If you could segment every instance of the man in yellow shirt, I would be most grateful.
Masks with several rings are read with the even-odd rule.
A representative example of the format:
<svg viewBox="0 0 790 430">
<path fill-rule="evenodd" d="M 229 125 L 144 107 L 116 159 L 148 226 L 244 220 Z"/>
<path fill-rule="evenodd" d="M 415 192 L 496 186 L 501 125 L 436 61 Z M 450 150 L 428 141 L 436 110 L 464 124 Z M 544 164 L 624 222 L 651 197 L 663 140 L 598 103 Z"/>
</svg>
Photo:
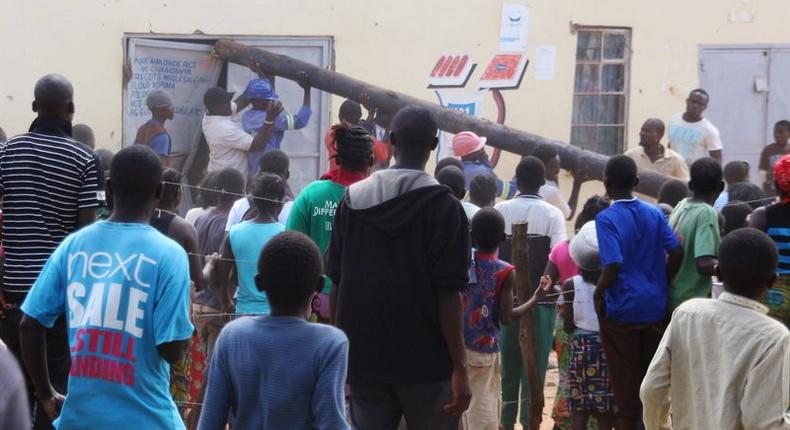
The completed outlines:
<svg viewBox="0 0 790 430">
<path fill-rule="evenodd" d="M 676 178 L 685 182 L 689 180 L 689 169 L 683 157 L 678 153 L 673 150 L 668 148 L 661 144 L 661 140 L 664 136 L 665 126 L 661 120 L 656 118 L 650 118 L 644 122 L 640 131 L 640 142 L 638 147 L 629 150 L 624 154 L 634 160 L 640 170 L 645 171 L 645 170 L 657 172 L 667 176 Z"/>
</svg>

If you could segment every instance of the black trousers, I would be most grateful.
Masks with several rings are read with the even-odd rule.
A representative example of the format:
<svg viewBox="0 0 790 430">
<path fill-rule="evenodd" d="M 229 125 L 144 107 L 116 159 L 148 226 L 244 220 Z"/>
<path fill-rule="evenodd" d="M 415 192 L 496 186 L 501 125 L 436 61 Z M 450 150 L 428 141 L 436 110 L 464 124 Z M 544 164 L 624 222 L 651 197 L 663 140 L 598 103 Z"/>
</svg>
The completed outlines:
<svg viewBox="0 0 790 430">
<path fill-rule="evenodd" d="M 461 416 L 453 416 L 445 414 L 441 406 L 451 403 L 452 399 L 451 382 L 445 381 L 414 384 L 351 384 L 351 412 L 352 428 L 359 430 L 397 430 L 403 418 L 409 430 L 458 430 Z"/>
<path fill-rule="evenodd" d="M 65 395 L 70 367 L 70 354 L 65 316 L 61 316 L 56 321 L 52 328 L 46 330 L 47 360 L 50 379 L 53 386 L 58 392 Z M 0 319 L 0 337 L 20 363 L 20 367 L 24 368 L 21 355 L 19 328 L 23 313 L 18 307 L 4 310 L 5 318 Z M 42 409 L 38 406 L 30 378 L 25 369 L 24 374 L 27 385 L 31 409 L 34 413 L 33 418 L 33 430 L 47 430 L 54 429 L 51 422 Z"/>
</svg>

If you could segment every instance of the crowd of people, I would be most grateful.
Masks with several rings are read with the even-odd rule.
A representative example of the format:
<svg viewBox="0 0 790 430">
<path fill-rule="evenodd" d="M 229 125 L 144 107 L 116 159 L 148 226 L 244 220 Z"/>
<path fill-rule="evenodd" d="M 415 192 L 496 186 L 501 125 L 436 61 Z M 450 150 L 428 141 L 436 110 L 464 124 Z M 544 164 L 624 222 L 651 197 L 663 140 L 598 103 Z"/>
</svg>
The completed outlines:
<svg viewBox="0 0 790 430">
<path fill-rule="evenodd" d="M 689 93 L 686 111 L 673 117 L 668 126 L 669 146 L 662 145 L 665 123 L 652 117 L 641 126 L 639 147 L 609 159 L 603 173 L 606 195 L 589 197 L 576 215 L 579 185 L 566 200 L 559 188 L 560 155 L 553 147 L 542 145 L 520 160 L 510 181 L 495 176 L 485 148 L 486 138 L 467 130 L 453 137 L 453 156 L 439 161 L 432 175 L 425 170 L 438 141 L 437 117 L 425 108 L 405 107 L 393 116 L 384 140 L 377 139 L 378 111 L 364 94 L 362 105 L 346 100 L 325 139 L 330 160 L 326 173 L 296 194 L 291 190 L 289 158 L 280 148 L 286 131 L 305 127 L 310 119 L 310 76 L 298 74 L 305 98 L 296 116 L 285 112 L 270 78 L 260 71 L 239 97 L 217 86 L 206 91 L 202 130 L 210 151 L 207 173 L 198 187 L 198 204 L 181 218 L 182 174 L 168 166 L 171 141 L 165 123 L 174 116 L 173 97 L 162 91 L 151 92 L 146 100 L 153 117 L 140 127 L 134 144 L 115 153 L 94 149 L 96 139 L 87 125 L 73 125 L 73 88 L 65 77 L 50 74 L 37 81 L 31 129 L 0 144 L 0 192 L 2 196 L 3 283 L 0 292 L 0 429 L 195 428 L 203 430 L 237 429 L 513 429 L 517 422 L 526 429 L 541 421 L 528 406 L 534 389 L 543 390 L 551 349 L 557 350 L 559 379 L 554 406 L 555 430 L 666 428 L 777 429 L 790 427 L 790 122 L 780 120 L 760 162 L 763 186 L 749 183 L 749 164 L 736 160 L 721 167 L 722 147 L 717 128 L 702 116 L 710 96 L 700 88 Z M 517 289 L 519 268 L 511 253 L 514 225 L 527 222 L 533 285 Z M 645 169 L 676 178 L 664 183 L 655 204 L 633 194 Z M 522 328 L 532 331 L 536 373 L 527 374 L 520 341 Z M 565 224 L 576 217 L 571 235 Z"/>
</svg>

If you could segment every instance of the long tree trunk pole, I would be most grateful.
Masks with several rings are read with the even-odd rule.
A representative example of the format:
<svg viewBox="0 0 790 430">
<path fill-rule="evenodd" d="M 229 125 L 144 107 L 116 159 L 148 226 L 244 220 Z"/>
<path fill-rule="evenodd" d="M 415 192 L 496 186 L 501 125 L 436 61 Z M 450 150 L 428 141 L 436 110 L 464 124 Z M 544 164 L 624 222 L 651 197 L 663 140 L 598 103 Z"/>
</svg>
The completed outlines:
<svg viewBox="0 0 790 430">
<path fill-rule="evenodd" d="M 586 177 L 597 180 L 603 180 L 603 169 L 608 157 L 527 132 L 510 128 L 485 119 L 472 116 L 394 91 L 375 86 L 354 78 L 282 55 L 244 45 L 228 39 L 220 39 L 214 46 L 215 54 L 221 59 L 249 67 L 257 65 L 271 75 L 296 80 L 298 71 L 303 70 L 309 74 L 311 86 L 335 95 L 360 102 L 362 94 L 367 94 L 372 105 L 377 107 L 385 122 L 404 106 L 419 106 L 430 110 L 437 115 L 440 129 L 453 133 L 464 131 L 472 131 L 487 138 L 487 145 L 520 155 L 530 155 L 539 145 L 548 145 L 554 147 L 560 155 L 562 169 L 574 172 L 582 172 Z M 642 171 L 640 175 L 640 181 L 637 191 L 655 197 L 661 185 L 670 178 L 656 173 Z M 548 104 L 552 102 L 542 101 Z"/>
<path fill-rule="evenodd" d="M 544 404 L 543 385 L 537 383 L 542 379 L 539 374 L 537 363 L 537 338 L 534 326 L 534 312 L 531 308 L 520 320 L 519 341 L 528 387 L 529 399 L 520 399 L 521 408 L 528 407 L 529 424 L 527 430 L 539 430 L 542 417 Z M 528 235 L 528 225 L 525 221 L 512 224 L 512 261 L 516 268 L 516 291 L 520 304 L 532 296 L 534 289 L 530 284 L 530 253 Z"/>
</svg>

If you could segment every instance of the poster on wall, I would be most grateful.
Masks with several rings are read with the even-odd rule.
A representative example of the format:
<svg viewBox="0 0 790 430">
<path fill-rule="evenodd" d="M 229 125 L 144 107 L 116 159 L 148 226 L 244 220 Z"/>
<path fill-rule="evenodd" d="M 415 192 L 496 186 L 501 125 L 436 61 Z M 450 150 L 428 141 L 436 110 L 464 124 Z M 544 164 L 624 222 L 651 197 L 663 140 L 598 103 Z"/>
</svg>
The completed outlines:
<svg viewBox="0 0 790 430">
<path fill-rule="evenodd" d="M 552 46 L 540 46 L 536 48 L 534 72 L 534 76 L 536 80 L 553 80 L 555 77 L 556 47 Z"/>
<path fill-rule="evenodd" d="M 204 112 L 203 96 L 208 88 L 216 85 L 221 69 L 221 61 L 210 55 L 211 46 L 207 45 L 140 39 L 130 39 L 127 52 L 129 64 L 131 68 L 131 77 L 124 89 L 123 116 L 123 147 L 133 144 L 139 127 L 151 117 L 151 113 L 145 104 L 148 93 L 154 90 L 164 90 L 172 96 L 175 106 L 175 118 L 164 125 L 172 138 L 171 154 L 188 153 L 194 147 L 201 131 L 201 123 Z"/>
<path fill-rule="evenodd" d="M 468 115 L 479 117 L 483 117 L 483 100 L 488 91 L 471 91 L 457 90 L 437 90 L 436 94 L 439 100 L 441 106 L 460 111 Z M 440 131 L 439 142 L 436 152 L 436 161 L 453 156 L 452 145 L 452 140 L 455 134 L 443 131 Z"/>
<path fill-rule="evenodd" d="M 499 51 L 525 52 L 527 47 L 528 22 L 529 18 L 528 7 L 522 4 L 504 3 L 502 7 L 500 30 L 499 47 Z"/>
</svg>

